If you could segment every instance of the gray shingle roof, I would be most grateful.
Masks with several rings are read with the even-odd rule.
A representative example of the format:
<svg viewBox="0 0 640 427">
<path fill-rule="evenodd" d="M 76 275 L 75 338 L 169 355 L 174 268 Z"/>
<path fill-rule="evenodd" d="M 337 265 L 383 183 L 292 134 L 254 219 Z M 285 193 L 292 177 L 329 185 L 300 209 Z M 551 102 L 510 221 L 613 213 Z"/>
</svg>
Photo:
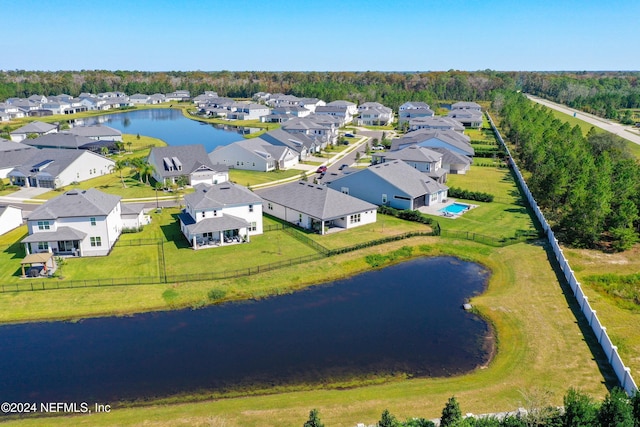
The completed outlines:
<svg viewBox="0 0 640 427">
<path fill-rule="evenodd" d="M 400 138 L 392 140 L 391 150 L 394 151 L 413 144 L 420 144 L 431 139 L 437 139 L 461 150 L 470 155 L 474 155 L 474 150 L 469 141 L 468 137 L 452 130 L 421 129 L 415 131 L 409 132 Z"/>
<path fill-rule="evenodd" d="M 377 209 L 377 206 L 324 186 L 309 183 L 302 181 L 281 185 L 258 191 L 257 192 L 264 200 L 279 204 L 290 208 L 321 220 L 329 220 L 360 212 Z"/>
<path fill-rule="evenodd" d="M 281 129 L 275 129 L 277 130 L 270 131 L 260 136 L 260 138 L 270 143 L 277 145 L 284 145 L 300 153 L 302 147 L 309 149 L 315 145 L 315 141 L 304 134 L 299 133 L 293 134 Z"/>
<path fill-rule="evenodd" d="M 262 200 L 259 196 L 249 190 L 245 187 L 229 182 L 213 185 L 205 184 L 199 184 L 195 186 L 195 192 L 184 196 L 185 202 L 195 210 L 214 209 L 221 209 L 228 206 L 233 206 L 251 204 L 261 204 Z"/>
<path fill-rule="evenodd" d="M 48 132 L 54 129 L 57 129 L 58 126 L 38 121 L 34 121 L 30 123 L 20 128 L 19 128 L 9 134 L 18 134 L 39 133 L 43 133 Z"/>
<path fill-rule="evenodd" d="M 31 139 L 25 139 L 23 142 L 24 144 L 38 147 L 53 148 L 78 149 L 88 144 L 93 144 L 95 141 L 87 137 L 64 132 L 57 132 L 59 133 L 54 133 L 43 135 L 37 138 Z"/>
<path fill-rule="evenodd" d="M 331 183 L 332 186 L 337 187 L 342 179 L 348 180 L 349 177 L 357 174 L 374 175 L 385 181 L 411 197 L 414 198 L 427 194 L 432 194 L 440 190 L 446 190 L 448 187 L 435 181 L 431 178 L 404 162 L 399 160 L 393 161 L 371 166 L 348 175 L 338 178 Z M 375 180 L 370 181 L 375 183 Z"/>
<path fill-rule="evenodd" d="M 77 189 L 66 192 L 62 195 L 48 201 L 34 210 L 28 217 L 29 220 L 43 220 L 70 217 L 80 217 L 105 216 L 109 214 L 120 201 L 121 197 L 104 193 L 95 189 L 82 190 Z"/>
<path fill-rule="evenodd" d="M 442 164 L 466 164 L 470 165 L 472 160 L 468 157 L 454 152 L 448 149 L 444 148 L 436 147 L 438 148 L 432 148 L 432 150 L 442 154 Z"/>
<path fill-rule="evenodd" d="M 181 213 L 179 217 L 191 235 L 212 232 L 216 232 L 236 229 L 249 226 L 249 222 L 241 218 L 226 214 L 224 216 L 213 218 L 206 218 L 198 222 L 194 222 L 190 215 L 186 213 Z"/>
<path fill-rule="evenodd" d="M 400 150 L 382 153 L 382 156 L 390 160 L 416 161 L 419 162 L 427 162 L 431 163 L 436 162 L 442 158 L 442 154 L 432 149 L 415 145 L 413 145 Z"/>
<path fill-rule="evenodd" d="M 86 153 L 90 155 L 99 155 L 83 150 L 64 150 L 46 148 L 42 149 L 35 149 L 29 151 L 30 156 L 8 174 L 11 176 L 22 176 L 27 177 L 45 173 L 52 177 L 56 177 L 82 155 Z M 46 161 L 50 162 L 47 166 L 39 171 L 34 170 L 36 165 L 41 164 Z"/>
<path fill-rule="evenodd" d="M 151 149 L 148 159 L 151 164 L 153 164 L 158 174 L 164 178 L 169 177 L 188 175 L 203 166 L 215 171 L 223 171 L 228 170 L 227 166 L 219 164 L 214 165 L 207 154 L 203 145 L 199 144 L 192 144 L 192 145 L 157 147 Z M 170 171 L 164 161 L 165 158 L 171 160 L 174 158 L 178 159 L 182 169 L 175 167 Z"/>
<path fill-rule="evenodd" d="M 115 137 L 122 136 L 122 132 L 116 129 L 107 126 L 101 125 L 96 126 L 81 126 L 72 128 L 68 130 L 68 133 L 89 138 L 94 137 Z"/>
<path fill-rule="evenodd" d="M 87 234 L 81 231 L 68 227 L 58 227 L 56 231 L 44 232 L 39 232 L 31 234 L 21 241 L 21 243 L 31 243 L 44 242 L 72 240 L 81 240 L 85 238 Z"/>
</svg>

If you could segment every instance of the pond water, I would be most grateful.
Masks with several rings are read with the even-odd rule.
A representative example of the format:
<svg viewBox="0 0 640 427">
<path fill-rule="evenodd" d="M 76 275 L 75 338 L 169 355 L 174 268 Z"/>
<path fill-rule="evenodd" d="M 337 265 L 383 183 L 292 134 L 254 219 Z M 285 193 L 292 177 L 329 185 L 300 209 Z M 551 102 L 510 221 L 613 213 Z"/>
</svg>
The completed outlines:
<svg viewBox="0 0 640 427">
<path fill-rule="evenodd" d="M 484 321 L 460 308 L 466 299 L 484 291 L 488 273 L 482 266 L 448 257 L 421 258 L 292 294 L 243 303 L 231 303 L 202 309 L 149 313 L 119 318 L 99 318 L 80 321 L 8 325 L 0 327 L 0 393 L 5 401 L 24 402 L 93 402 L 110 403 L 207 390 L 212 391 L 241 387 L 255 389 L 297 383 L 315 383 L 366 376 L 405 373 L 415 376 L 448 376 L 464 373 L 488 362 L 492 348 L 491 331 Z"/>
<path fill-rule="evenodd" d="M 180 110 L 170 109 L 149 109 L 147 110 L 138 110 L 99 116 L 83 119 L 83 125 L 89 125 L 104 124 L 119 130 L 124 133 L 145 135 L 161 139 L 169 145 L 174 146 L 193 144 L 203 144 L 207 152 L 211 152 L 218 146 L 226 145 L 243 139 L 242 134 L 250 133 L 257 128 L 239 128 L 201 122 L 185 118 Z"/>
</svg>

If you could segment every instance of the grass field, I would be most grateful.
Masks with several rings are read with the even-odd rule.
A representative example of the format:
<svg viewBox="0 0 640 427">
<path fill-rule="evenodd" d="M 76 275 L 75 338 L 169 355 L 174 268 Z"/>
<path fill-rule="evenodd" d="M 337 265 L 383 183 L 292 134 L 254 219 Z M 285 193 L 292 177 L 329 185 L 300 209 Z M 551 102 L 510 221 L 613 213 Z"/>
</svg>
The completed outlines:
<svg viewBox="0 0 640 427">
<path fill-rule="evenodd" d="M 234 182 L 247 187 L 293 177 L 301 175 L 303 171 L 294 169 L 280 170 L 276 170 L 268 172 L 262 172 L 237 169 L 229 169 L 229 179 Z"/>
</svg>

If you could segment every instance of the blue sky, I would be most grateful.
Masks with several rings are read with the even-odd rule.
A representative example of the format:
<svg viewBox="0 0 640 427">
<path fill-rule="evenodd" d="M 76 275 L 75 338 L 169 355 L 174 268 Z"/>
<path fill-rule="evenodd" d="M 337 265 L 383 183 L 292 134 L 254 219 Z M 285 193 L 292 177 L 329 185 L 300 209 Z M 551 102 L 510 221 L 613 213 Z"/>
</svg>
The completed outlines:
<svg viewBox="0 0 640 427">
<path fill-rule="evenodd" d="M 164 71 L 174 70 L 231 71 L 432 71 L 455 69 L 472 71 L 486 69 L 510 71 L 519 70 L 640 70 L 640 0 L 595 1 L 591 0 L 413 0 L 409 1 L 295 0 L 198 1 L 194 0 L 0 0 L 3 34 L 0 40 L 0 69 L 53 70 L 75 70 L 90 69 Z"/>
</svg>

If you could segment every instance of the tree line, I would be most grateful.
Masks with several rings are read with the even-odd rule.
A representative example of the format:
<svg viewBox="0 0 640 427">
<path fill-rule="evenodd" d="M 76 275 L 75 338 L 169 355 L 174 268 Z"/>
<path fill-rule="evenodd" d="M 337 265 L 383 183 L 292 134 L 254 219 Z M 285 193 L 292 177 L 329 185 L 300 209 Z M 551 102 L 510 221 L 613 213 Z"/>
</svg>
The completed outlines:
<svg viewBox="0 0 640 427">
<path fill-rule="evenodd" d="M 585 137 L 579 126 L 572 127 L 567 123 L 556 119 L 552 111 L 529 101 L 522 94 L 502 92 L 496 94 L 492 106 L 501 118 L 501 127 L 514 148 L 513 152 L 525 174 L 529 188 L 553 229 L 563 242 L 579 247 L 593 247 L 606 243 L 616 250 L 628 249 L 637 241 L 640 209 L 640 167 L 634 157 L 628 152 L 622 139 L 608 132 L 596 132 L 593 128 Z"/>
<path fill-rule="evenodd" d="M 564 407 L 560 408 L 544 404 L 527 396 L 528 406 L 525 411 L 516 415 L 508 414 L 502 416 L 470 417 L 463 418 L 460 405 L 454 395 L 448 399 L 442 411 L 439 426 L 444 427 L 640 427 L 640 393 L 636 393 L 633 397 L 629 398 L 623 390 L 614 387 L 600 404 L 586 394 L 571 388 L 563 398 Z M 382 413 L 380 419 L 374 426 L 379 427 L 435 427 L 435 422 L 422 418 L 412 418 L 402 422 L 386 409 Z M 313 409 L 303 427 L 324 427 L 318 410 Z"/>
</svg>

